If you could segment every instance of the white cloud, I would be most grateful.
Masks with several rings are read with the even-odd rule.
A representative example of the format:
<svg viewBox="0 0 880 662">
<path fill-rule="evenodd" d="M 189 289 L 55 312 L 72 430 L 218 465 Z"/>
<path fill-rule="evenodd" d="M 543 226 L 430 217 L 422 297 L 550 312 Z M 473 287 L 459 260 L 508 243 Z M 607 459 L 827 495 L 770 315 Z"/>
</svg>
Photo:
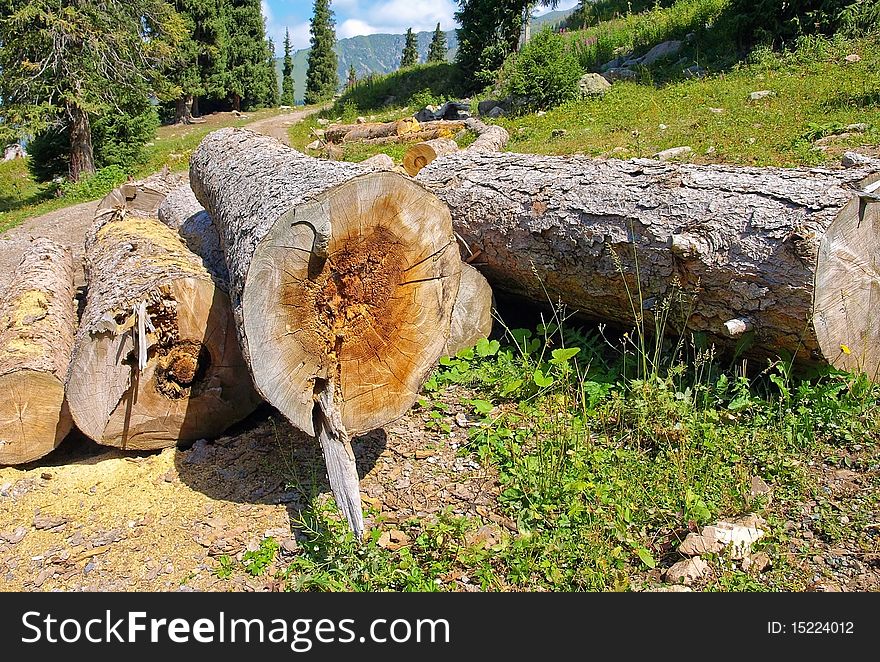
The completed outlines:
<svg viewBox="0 0 880 662">
<path fill-rule="evenodd" d="M 387 31 L 381 28 L 371 25 L 359 19 L 347 19 L 337 26 L 336 31 L 338 39 L 346 38 L 359 35 L 366 35 L 379 33 Z"/>
</svg>

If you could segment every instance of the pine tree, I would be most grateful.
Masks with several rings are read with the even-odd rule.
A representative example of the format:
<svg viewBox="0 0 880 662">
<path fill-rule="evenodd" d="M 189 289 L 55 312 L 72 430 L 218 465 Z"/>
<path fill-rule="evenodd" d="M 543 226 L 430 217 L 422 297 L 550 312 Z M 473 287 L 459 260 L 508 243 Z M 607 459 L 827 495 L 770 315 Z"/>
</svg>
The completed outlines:
<svg viewBox="0 0 880 662">
<path fill-rule="evenodd" d="M 270 41 L 266 38 L 264 22 L 261 12 L 260 0 L 224 0 L 224 14 L 226 27 L 229 37 L 226 45 L 227 59 L 226 93 L 231 99 L 234 110 L 240 110 L 257 106 L 276 105 L 278 97 L 278 85 L 274 65 L 274 53 Z"/>
<path fill-rule="evenodd" d="M 282 105 L 293 106 L 295 103 L 294 95 L 293 62 L 291 54 L 291 44 L 289 34 L 289 30 L 285 30 L 284 53 L 282 75 L 282 89 L 280 101 Z"/>
<path fill-rule="evenodd" d="M 346 84 L 346 88 L 349 89 L 353 87 L 357 84 L 357 76 L 355 68 L 353 64 L 349 66 L 349 69 Z"/>
<path fill-rule="evenodd" d="M 184 35 L 184 25 L 169 4 L 161 0 L 2 0 L 0 9 L 0 139 L 12 140 L 54 129 L 67 132 L 69 177 L 74 181 L 95 172 L 95 157 L 92 128 L 93 119 L 119 112 L 131 95 L 144 99 L 152 92 L 162 95 L 166 90 L 162 76 L 172 53 Z"/>
<path fill-rule="evenodd" d="M 417 40 L 416 36 L 413 32 L 412 28 L 408 28 L 405 38 L 405 42 L 401 59 L 400 67 L 401 69 L 413 66 L 417 64 L 419 59 Z"/>
<path fill-rule="evenodd" d="M 330 0 L 315 0 L 313 17 L 311 23 L 311 49 L 308 56 L 308 62 L 305 97 L 306 104 L 320 103 L 332 97 L 336 92 L 339 86 L 338 65 L 337 55 L 335 49 L 336 40 L 333 13 L 330 7 Z"/>
<path fill-rule="evenodd" d="M 441 30 L 440 23 L 438 22 L 431 41 L 427 57 L 427 62 L 431 63 L 436 62 L 446 62 L 448 51 L 446 37 L 445 33 Z"/>
<path fill-rule="evenodd" d="M 559 0 L 459 0 L 460 9 L 455 16 L 461 26 L 458 30 L 459 48 L 456 59 L 464 73 L 472 78 L 475 89 L 492 82 L 508 55 L 517 50 L 532 8 L 538 4 L 549 7 L 555 7 Z"/>
<path fill-rule="evenodd" d="M 189 122 L 198 103 L 198 97 L 205 96 L 216 99 L 225 97 L 226 45 L 228 37 L 222 11 L 222 0 L 174 0 L 173 5 L 186 25 L 188 36 L 177 48 L 175 61 L 167 73 L 170 82 L 178 88 L 176 96 L 176 122 Z"/>
</svg>

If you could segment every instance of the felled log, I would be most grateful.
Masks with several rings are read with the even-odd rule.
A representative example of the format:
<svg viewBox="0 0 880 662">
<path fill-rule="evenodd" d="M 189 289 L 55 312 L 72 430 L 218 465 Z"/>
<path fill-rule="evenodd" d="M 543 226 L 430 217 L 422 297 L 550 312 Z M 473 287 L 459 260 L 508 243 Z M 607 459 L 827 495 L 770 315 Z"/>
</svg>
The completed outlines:
<svg viewBox="0 0 880 662">
<path fill-rule="evenodd" d="M 448 356 L 453 356 L 462 350 L 474 346 L 481 338 L 488 338 L 492 331 L 493 321 L 492 313 L 493 297 L 490 285 L 478 270 L 466 263 L 461 263 L 460 285 L 453 310 L 449 336 L 444 354 Z"/>
<path fill-rule="evenodd" d="M 361 162 L 363 166 L 381 170 L 392 170 L 396 167 L 393 158 L 386 154 L 377 154 L 368 158 Z"/>
<path fill-rule="evenodd" d="M 403 166 L 409 175 L 414 177 L 423 168 L 439 156 L 457 151 L 459 146 L 454 140 L 446 138 L 440 138 L 423 142 L 412 146 L 405 153 L 403 159 Z"/>
<path fill-rule="evenodd" d="M 447 129 L 444 128 L 440 129 L 434 129 L 399 135 L 362 140 L 361 143 L 367 145 L 379 145 L 396 144 L 425 141 L 446 138 L 450 138 L 453 134 Z"/>
<path fill-rule="evenodd" d="M 400 136 L 422 130 L 419 122 L 413 118 L 402 118 L 404 119 L 383 123 L 370 123 L 328 126 L 324 132 L 324 141 L 331 143 L 351 142 L 391 136 Z"/>
<path fill-rule="evenodd" d="M 157 209 L 158 220 L 178 233 L 191 251 L 201 259 L 205 267 L 215 278 L 224 283 L 228 280 L 228 273 L 222 248 L 217 231 L 210 216 L 198 201 L 188 183 L 180 186 L 169 192 Z"/>
<path fill-rule="evenodd" d="M 23 255 L 6 290 L 0 294 L 0 420 L 0 464 L 20 464 L 41 458 L 59 445 L 70 430 L 72 422 L 64 397 L 64 386 L 76 325 L 76 311 L 74 299 L 74 273 L 70 249 L 42 237 L 33 242 Z"/>
<path fill-rule="evenodd" d="M 509 134 L 504 128 L 497 125 L 488 125 L 475 118 L 468 118 L 465 122 L 465 126 L 470 130 L 477 133 L 478 137 L 472 144 L 468 146 L 467 151 L 474 152 L 499 152 L 505 147 L 509 140 Z"/>
<path fill-rule="evenodd" d="M 228 298 L 196 255 L 187 249 L 180 237 L 154 217 L 165 193 L 136 185 L 128 185 L 112 193 L 99 204 L 95 222 L 86 237 L 85 265 L 88 296 L 75 342 L 67 382 L 67 395 L 72 417 L 81 431 L 99 443 L 134 450 L 155 449 L 217 435 L 255 409 L 259 400 L 250 382 L 238 346 Z"/>
<path fill-rule="evenodd" d="M 481 250 L 482 272 L 495 288 L 543 303 L 562 303 L 598 320 L 632 325 L 636 314 L 644 316 L 649 329 L 652 315 L 668 316 L 667 331 L 705 334 L 710 340 L 760 357 L 792 356 L 797 365 L 827 363 L 877 376 L 880 361 L 880 330 L 872 297 L 878 286 L 874 229 L 880 206 L 864 187 L 880 178 L 868 169 L 824 170 L 679 165 L 649 160 L 620 161 L 489 153 L 458 152 L 437 159 L 420 172 L 416 180 L 435 192 L 451 209 L 455 230 L 473 250 Z M 666 301 L 682 291 L 697 293 L 693 305 L 669 302 L 673 309 L 665 313 Z"/>
<path fill-rule="evenodd" d="M 242 349 L 259 393 L 300 429 L 318 438 L 325 458 L 333 494 L 353 530 L 360 536 L 363 525 L 356 467 L 349 437 L 384 425 L 404 414 L 415 401 L 420 387 L 446 346 L 460 276 L 459 257 L 448 211 L 438 199 L 407 178 L 395 173 L 374 171 L 357 164 L 326 161 L 307 157 L 272 139 L 243 129 L 222 129 L 208 135 L 191 155 L 190 178 L 194 193 L 219 227 L 230 277 L 230 290 Z"/>
</svg>

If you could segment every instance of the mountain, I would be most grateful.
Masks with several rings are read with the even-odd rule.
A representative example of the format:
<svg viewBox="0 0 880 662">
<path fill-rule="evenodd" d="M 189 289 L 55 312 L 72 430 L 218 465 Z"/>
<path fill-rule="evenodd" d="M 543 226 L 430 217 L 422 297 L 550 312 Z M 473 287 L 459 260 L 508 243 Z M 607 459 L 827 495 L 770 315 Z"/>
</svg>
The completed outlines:
<svg viewBox="0 0 880 662">
<path fill-rule="evenodd" d="M 359 79 L 370 73 L 389 73 L 398 69 L 406 35 L 400 34 L 374 34 L 347 38 L 338 40 L 335 48 L 339 62 L 338 74 L 341 86 L 346 81 L 350 65 L 353 65 Z M 301 49 L 294 52 L 294 67 L 295 97 L 300 104 L 304 96 L 308 54 L 311 49 Z M 532 32 L 539 30 L 542 26 L 558 24 L 574 11 L 572 10 L 550 12 L 532 19 Z M 417 32 L 417 38 L 420 61 L 425 62 L 433 31 Z M 451 30 L 446 33 L 449 60 L 454 59 L 458 46 L 457 31 Z M 280 86 L 283 58 L 276 58 L 275 64 Z"/>
</svg>

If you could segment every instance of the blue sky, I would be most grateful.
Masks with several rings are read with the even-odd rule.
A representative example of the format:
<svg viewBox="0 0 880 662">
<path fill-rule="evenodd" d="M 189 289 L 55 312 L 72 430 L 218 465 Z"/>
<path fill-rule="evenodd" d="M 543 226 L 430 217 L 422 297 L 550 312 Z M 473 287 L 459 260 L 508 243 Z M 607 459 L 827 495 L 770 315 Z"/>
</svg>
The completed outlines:
<svg viewBox="0 0 880 662">
<path fill-rule="evenodd" d="M 458 3 L 454 0 L 332 0 L 338 39 L 358 35 L 380 33 L 404 33 L 409 26 L 416 31 L 433 30 L 439 21 L 444 30 L 454 29 L 456 25 L 453 16 Z M 279 55 L 283 53 L 283 40 L 286 27 L 290 29 L 293 50 L 309 47 L 309 22 L 313 8 L 313 0 L 262 0 L 263 13 L 266 20 L 268 34 L 272 38 Z M 576 5 L 578 0 L 560 0 L 558 9 L 567 9 Z M 544 13 L 547 9 L 539 9 L 535 13 Z"/>
</svg>

